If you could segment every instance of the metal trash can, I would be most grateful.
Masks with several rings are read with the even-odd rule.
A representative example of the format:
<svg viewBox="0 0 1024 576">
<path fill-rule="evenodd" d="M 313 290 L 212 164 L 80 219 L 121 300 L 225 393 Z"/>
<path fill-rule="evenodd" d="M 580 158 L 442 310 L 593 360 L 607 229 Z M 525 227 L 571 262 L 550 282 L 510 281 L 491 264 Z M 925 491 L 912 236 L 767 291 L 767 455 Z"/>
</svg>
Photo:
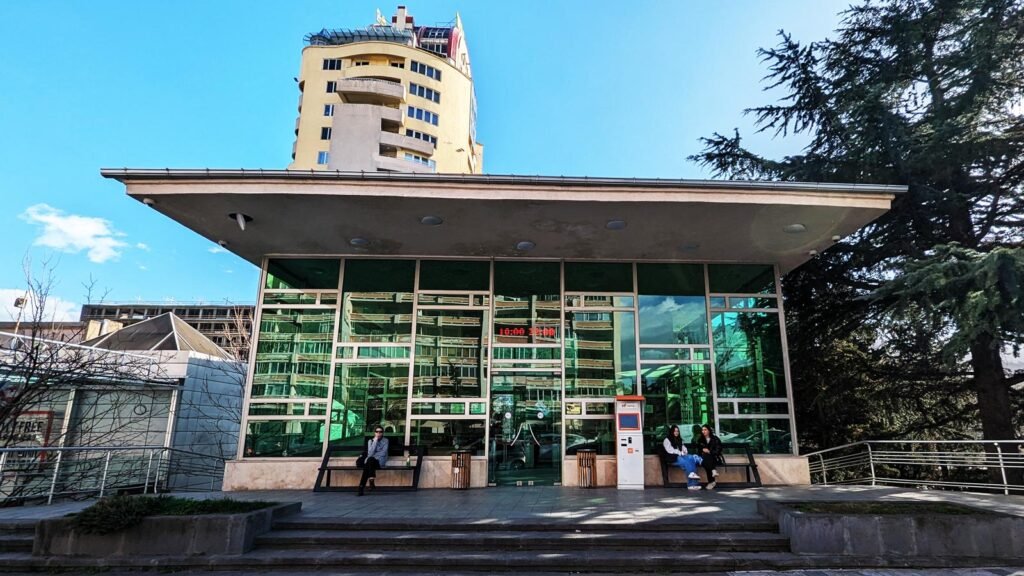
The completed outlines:
<svg viewBox="0 0 1024 576">
<path fill-rule="evenodd" d="M 466 450 L 456 450 L 451 453 L 451 488 L 458 490 L 469 489 L 471 484 L 471 463 L 472 451 Z"/>
<path fill-rule="evenodd" d="M 596 484 L 596 449 L 579 449 L 577 452 L 578 484 L 580 488 L 594 488 Z"/>
</svg>

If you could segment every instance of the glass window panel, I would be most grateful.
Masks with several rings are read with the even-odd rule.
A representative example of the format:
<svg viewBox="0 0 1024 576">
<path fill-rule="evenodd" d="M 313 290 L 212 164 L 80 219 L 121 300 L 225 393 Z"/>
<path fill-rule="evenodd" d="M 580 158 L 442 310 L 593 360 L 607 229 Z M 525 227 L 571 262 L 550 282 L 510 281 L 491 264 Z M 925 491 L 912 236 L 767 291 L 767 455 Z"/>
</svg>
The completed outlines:
<svg viewBox="0 0 1024 576">
<path fill-rule="evenodd" d="M 250 404 L 248 413 L 250 416 L 273 415 L 281 416 L 286 415 L 305 415 L 305 404 L 277 403 L 254 403 Z"/>
<path fill-rule="evenodd" d="M 683 296 L 705 296 L 705 290 L 703 265 L 699 264 L 637 264 L 637 273 L 638 293 L 644 295 Z"/>
<path fill-rule="evenodd" d="M 746 420 L 721 418 L 720 423 L 721 428 L 718 433 L 723 442 L 745 442 L 749 444 L 753 452 L 762 454 L 783 453 L 792 453 L 792 442 L 789 418 L 770 418 Z"/>
<path fill-rule="evenodd" d="M 707 315 L 704 296 L 639 296 L 640 312 L 640 343 L 645 344 L 708 344 L 707 323 Z"/>
<path fill-rule="evenodd" d="M 712 399 L 710 365 L 700 364 L 680 364 L 672 365 L 645 366 L 642 372 L 642 385 L 641 392 L 647 402 L 644 421 L 644 434 L 652 449 L 663 441 L 671 425 L 678 425 L 685 441 L 690 443 L 695 425 L 698 431 L 702 423 L 713 422 L 714 417 Z"/>
<path fill-rule="evenodd" d="M 767 265 L 709 264 L 709 288 L 712 293 L 775 293 L 775 285 L 774 270 L 772 266 Z"/>
<path fill-rule="evenodd" d="M 487 404 L 484 402 L 474 402 L 470 404 L 470 415 L 486 415 L 486 408 Z"/>
<path fill-rule="evenodd" d="M 252 398 L 326 398 L 330 367 L 333 328 L 335 315 L 333 310 L 263 309 L 256 348 L 255 370 L 253 375 Z"/>
<path fill-rule="evenodd" d="M 494 262 L 495 286 L 495 312 L 494 329 L 497 342 L 511 343 L 558 344 L 560 337 L 560 267 L 558 263 L 548 262 Z"/>
<path fill-rule="evenodd" d="M 692 361 L 709 361 L 711 358 L 711 353 L 709 348 L 694 348 L 692 351 Z"/>
<path fill-rule="evenodd" d="M 490 263 L 486 261 L 446 261 L 424 260 L 420 262 L 419 290 L 490 290 Z"/>
<path fill-rule="evenodd" d="M 719 415 L 730 415 L 735 414 L 735 405 L 731 402 L 718 402 L 718 411 Z"/>
<path fill-rule="evenodd" d="M 574 415 L 578 416 L 583 414 L 583 406 L 582 402 L 565 402 L 565 415 Z"/>
<path fill-rule="evenodd" d="M 636 393 L 636 348 L 634 312 L 587 312 L 571 311 L 566 313 L 565 330 L 565 351 L 566 395 L 578 397 L 597 397 Z"/>
<path fill-rule="evenodd" d="M 580 262 L 565 262 L 565 291 L 592 292 L 634 292 L 632 264 L 627 263 L 602 263 Z"/>
<path fill-rule="evenodd" d="M 309 406 L 309 415 L 327 415 L 327 403 L 311 403 Z"/>
<path fill-rule="evenodd" d="M 471 306 L 471 298 L 467 295 L 446 295 L 424 294 L 418 294 L 417 298 L 420 305 L 425 305 L 466 306 Z"/>
<path fill-rule="evenodd" d="M 395 347 L 359 347 L 358 352 L 356 357 L 362 359 L 409 359 L 410 351 L 409 347 Z"/>
<path fill-rule="evenodd" d="M 595 449 L 599 455 L 615 455 L 615 436 L 614 419 L 567 419 L 565 423 L 566 431 L 566 456 L 574 455 L 581 449 Z"/>
<path fill-rule="evenodd" d="M 778 402 L 738 402 L 739 414 L 788 414 L 788 403 Z"/>
<path fill-rule="evenodd" d="M 775 298 L 760 298 L 738 297 L 731 297 L 728 299 L 729 303 L 729 308 L 738 309 L 761 308 L 774 308 L 777 306 L 777 302 Z"/>
<path fill-rule="evenodd" d="M 726 308 L 726 297 L 716 297 L 712 296 L 714 297 L 710 297 L 709 302 L 711 308 Z"/>
<path fill-rule="evenodd" d="M 542 360 L 559 361 L 561 358 L 561 350 L 558 348 L 535 348 L 525 347 L 521 348 L 505 347 L 495 347 L 493 350 L 493 358 L 501 360 Z"/>
<path fill-rule="evenodd" d="M 431 455 L 443 455 L 455 450 L 470 450 L 475 455 L 483 455 L 485 446 L 484 438 L 485 434 L 485 420 L 448 420 L 439 418 L 427 420 L 411 420 L 411 436 L 413 444 L 422 444 L 427 446 L 427 453 Z"/>
<path fill-rule="evenodd" d="M 717 378 L 718 396 L 723 397 L 786 397 L 780 328 L 778 313 L 745 313 L 729 312 L 713 314 L 714 352 Z"/>
<path fill-rule="evenodd" d="M 412 404 L 412 413 L 420 415 L 465 415 L 466 411 L 466 407 L 465 403 L 422 403 L 416 402 Z"/>
<path fill-rule="evenodd" d="M 412 312 L 413 308 L 412 293 L 381 292 L 345 292 L 342 319 L 339 332 L 341 341 L 346 342 L 412 343 Z"/>
<path fill-rule="evenodd" d="M 316 293 L 264 293 L 263 304 L 275 304 L 279 305 L 298 304 L 304 305 L 311 304 L 316 304 Z"/>
<path fill-rule="evenodd" d="M 670 348 L 642 348 L 640 351 L 641 360 L 667 360 L 686 361 L 690 360 L 690 349 Z"/>
<path fill-rule="evenodd" d="M 270 259 L 268 264 L 265 289 L 337 289 L 339 277 L 340 265 L 338 259 Z"/>
<path fill-rule="evenodd" d="M 409 372 L 408 364 L 343 364 L 335 367 L 334 396 L 331 411 L 330 439 L 332 443 L 359 445 L 363 437 L 371 435 L 373 425 L 382 425 L 388 437 L 403 436 L 405 432 L 408 376 Z"/>
<path fill-rule="evenodd" d="M 343 292 L 375 292 L 410 293 L 414 291 L 415 267 L 415 260 L 373 260 L 347 259 L 345 263 L 345 276 L 343 286 Z"/>
<path fill-rule="evenodd" d="M 324 420 L 279 420 L 255 421 L 249 420 L 245 434 L 244 457 L 250 458 L 273 457 L 321 457 L 324 438 Z"/>
<path fill-rule="evenodd" d="M 420 310 L 417 322 L 414 397 L 483 397 L 487 363 L 486 312 L 474 310 Z"/>
<path fill-rule="evenodd" d="M 608 402 L 588 402 L 586 406 L 586 411 L 587 415 L 610 415 L 614 412 L 612 403 Z"/>
<path fill-rule="evenodd" d="M 322 293 L 320 297 L 320 305 L 336 305 L 338 299 L 337 294 L 333 294 Z"/>
</svg>

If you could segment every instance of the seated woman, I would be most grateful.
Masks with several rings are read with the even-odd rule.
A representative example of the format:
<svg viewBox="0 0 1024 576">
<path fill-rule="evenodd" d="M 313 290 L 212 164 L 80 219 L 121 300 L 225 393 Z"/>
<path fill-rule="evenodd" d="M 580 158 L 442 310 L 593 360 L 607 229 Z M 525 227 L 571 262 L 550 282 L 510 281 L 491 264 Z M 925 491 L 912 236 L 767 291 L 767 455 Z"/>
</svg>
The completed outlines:
<svg viewBox="0 0 1024 576">
<path fill-rule="evenodd" d="M 706 488 L 710 490 L 715 488 L 718 474 L 716 467 L 722 459 L 722 447 L 720 439 L 714 433 L 713 429 L 709 424 L 705 424 L 701 429 L 701 435 L 697 440 L 697 450 L 698 454 L 702 459 L 702 466 L 706 472 L 708 483 Z"/>
<path fill-rule="evenodd" d="M 369 481 L 371 492 L 375 486 L 375 479 L 376 471 L 386 465 L 388 455 L 389 443 L 388 439 L 383 436 L 384 431 L 382 427 L 377 426 L 374 431 L 374 435 L 372 439 L 368 441 L 365 456 L 362 475 L 357 493 L 358 496 L 363 496 L 365 487 Z"/>
<path fill-rule="evenodd" d="M 702 462 L 700 456 L 689 455 L 681 437 L 680 431 L 678 426 L 672 426 L 668 435 L 663 442 L 664 453 L 670 457 L 674 456 L 675 460 L 674 464 L 681 468 L 687 475 L 688 490 L 700 490 L 699 477 L 696 471 L 696 466 Z"/>
</svg>

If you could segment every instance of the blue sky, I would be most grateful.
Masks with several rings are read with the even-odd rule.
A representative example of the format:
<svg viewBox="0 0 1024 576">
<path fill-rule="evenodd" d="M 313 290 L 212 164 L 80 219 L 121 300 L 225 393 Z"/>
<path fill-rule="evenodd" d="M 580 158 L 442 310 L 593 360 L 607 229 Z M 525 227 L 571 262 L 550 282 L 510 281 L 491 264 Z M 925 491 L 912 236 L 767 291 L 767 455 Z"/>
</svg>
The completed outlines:
<svg viewBox="0 0 1024 576">
<path fill-rule="evenodd" d="M 372 23 L 377 7 L 389 18 L 396 5 L 361 1 L 306 1 L 302 2 L 178 0 L 174 2 L 38 1 L 0 3 L 0 194 L 5 245 L 0 254 L 0 320 L 11 317 L 13 298 L 24 290 L 26 257 L 37 275 L 47 262 L 54 268 L 53 309 L 62 318 L 75 319 L 90 281 L 107 301 L 252 302 L 255 298 L 257 274 L 255 267 L 125 196 L 122 184 L 99 177 L 100 167 L 283 168 L 289 163 L 298 94 L 295 84 L 304 34 L 324 28 L 361 27 Z M 450 21 L 461 12 L 471 53 L 479 110 L 478 136 L 485 145 L 485 170 L 490 173 L 686 178 L 709 176 L 685 157 L 700 150 L 699 137 L 739 128 L 762 153 L 780 155 L 797 151 L 801 142 L 753 134 L 742 109 L 766 102 L 756 49 L 774 45 L 780 28 L 807 42 L 824 38 L 835 29 L 847 2 L 830 0 L 641 2 L 594 1 L 406 2 L 419 25 Z"/>
</svg>

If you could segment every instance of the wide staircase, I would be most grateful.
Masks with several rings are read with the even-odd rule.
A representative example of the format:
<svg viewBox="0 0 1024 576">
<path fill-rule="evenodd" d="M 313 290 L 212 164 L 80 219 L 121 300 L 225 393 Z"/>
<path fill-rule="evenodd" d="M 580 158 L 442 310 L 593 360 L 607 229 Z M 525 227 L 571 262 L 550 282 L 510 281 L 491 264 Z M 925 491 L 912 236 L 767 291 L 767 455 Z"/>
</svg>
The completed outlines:
<svg viewBox="0 0 1024 576">
<path fill-rule="evenodd" d="M 391 571 L 419 572 L 444 571 L 452 572 L 605 573 L 725 571 L 791 565 L 799 558 L 789 553 L 789 539 L 778 533 L 778 526 L 762 518 L 701 523 L 659 520 L 648 523 L 596 523 L 559 520 L 548 522 L 531 521 L 469 524 L 444 522 L 343 522 L 296 517 L 277 522 L 274 530 L 258 538 L 256 549 L 238 560 L 258 561 L 265 567 L 313 570 L 335 569 L 376 571 L 385 566 Z"/>
</svg>

